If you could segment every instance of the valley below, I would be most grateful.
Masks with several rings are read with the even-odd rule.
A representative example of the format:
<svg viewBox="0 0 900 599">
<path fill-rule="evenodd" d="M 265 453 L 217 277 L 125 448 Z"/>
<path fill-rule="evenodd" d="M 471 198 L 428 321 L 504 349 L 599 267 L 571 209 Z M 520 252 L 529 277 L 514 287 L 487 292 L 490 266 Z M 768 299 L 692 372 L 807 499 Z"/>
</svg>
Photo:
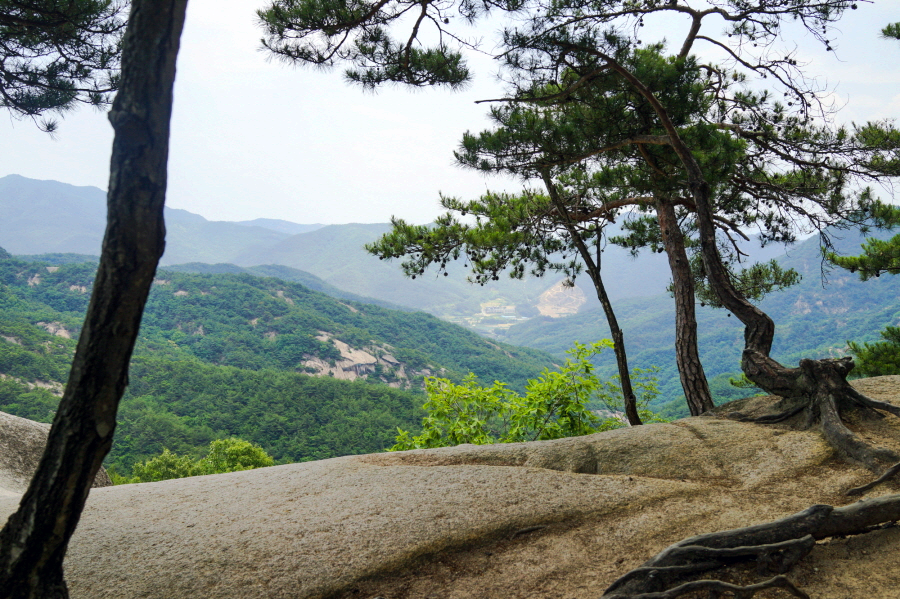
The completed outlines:
<svg viewBox="0 0 900 599">
<path fill-rule="evenodd" d="M 448 264 L 448 277 L 404 278 L 397 263 L 383 262 L 365 253 L 362 246 L 386 232 L 388 225 L 307 225 L 262 219 L 240 223 L 218 222 L 173 209 L 166 254 L 148 305 L 132 369 L 132 383 L 120 412 L 121 432 L 107 464 L 127 473 L 133 463 L 166 449 L 196 456 L 212 439 L 233 434 L 260 444 L 279 461 L 298 461 L 380 450 L 391 445 L 397 428 L 415 431 L 421 418 L 423 376 L 440 376 L 456 382 L 472 371 L 484 385 L 499 379 L 519 391 L 543 369 L 559 364 L 574 342 L 590 343 L 610 335 L 593 289 L 579 278 L 573 287 L 552 276 L 515 280 L 504 277 L 483 287 L 469 283 L 460 264 Z M 0 410 L 46 422 L 52 417 L 91 291 L 104 216 L 102 190 L 8 176 L 0 180 L 0 243 L 23 255 L 5 257 L 3 318 L 0 345 Z M 900 283 L 893 276 L 864 282 L 842 270 L 824 271 L 816 237 L 789 248 L 745 248 L 755 260 L 773 257 L 803 275 L 800 284 L 767 297 L 761 305 L 778 323 L 773 355 L 789 365 L 802 357 L 845 356 L 848 341 L 874 341 L 882 327 L 900 322 Z M 622 328 L 632 367 L 655 368 L 661 395 L 648 407 L 671 418 L 688 414 L 674 361 L 674 305 L 665 291 L 669 278 L 664 258 L 657 254 L 639 255 L 610 245 L 604 253 L 604 276 Z M 743 329 L 725 311 L 698 306 L 700 354 L 717 403 L 748 393 L 728 384 L 738 373 Z M 859 235 L 837 232 L 832 240 L 839 253 L 856 253 L 862 240 Z M 615 375 L 611 351 L 599 357 L 598 366 L 604 377 Z"/>
</svg>

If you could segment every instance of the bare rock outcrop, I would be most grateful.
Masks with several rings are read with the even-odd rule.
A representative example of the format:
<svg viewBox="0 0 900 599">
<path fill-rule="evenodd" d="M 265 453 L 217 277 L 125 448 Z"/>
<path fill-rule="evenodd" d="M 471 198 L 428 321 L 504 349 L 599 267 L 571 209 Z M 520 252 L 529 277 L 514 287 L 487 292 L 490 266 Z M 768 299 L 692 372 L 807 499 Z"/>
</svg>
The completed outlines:
<svg viewBox="0 0 900 599">
<path fill-rule="evenodd" d="M 37 422 L 0 412 L 0 497 L 18 497 L 27 487 L 41 457 L 51 425 Z M 94 487 L 110 486 L 111 482 L 105 470 L 101 470 L 95 479 Z"/>
<path fill-rule="evenodd" d="M 598 597 L 612 581 L 674 542 L 691 535 L 770 521 L 820 502 L 838 506 L 853 501 L 842 493 L 870 479 L 870 472 L 838 460 L 817 432 L 796 432 L 782 425 L 762 426 L 706 416 L 564 440 L 492 446 L 472 446 L 348 457 L 234 473 L 93 490 L 67 556 L 66 571 L 73 598 L 193 597 L 197 599 L 264 598 L 424 599 L 429 598 L 547 598 Z M 888 527 L 867 535 L 821 541 L 789 576 L 812 596 L 822 599 L 896 599 L 900 578 L 896 565 L 900 528 Z M 865 424 L 861 432 L 879 444 L 897 446 L 900 431 L 894 418 Z M 900 380 L 861 381 L 865 393 L 898 403 Z M 16 497 L 0 497 L 0 519 L 15 509 Z M 890 484 L 872 490 L 871 497 L 896 491 Z M 736 581 L 754 573 L 733 571 Z"/>
</svg>

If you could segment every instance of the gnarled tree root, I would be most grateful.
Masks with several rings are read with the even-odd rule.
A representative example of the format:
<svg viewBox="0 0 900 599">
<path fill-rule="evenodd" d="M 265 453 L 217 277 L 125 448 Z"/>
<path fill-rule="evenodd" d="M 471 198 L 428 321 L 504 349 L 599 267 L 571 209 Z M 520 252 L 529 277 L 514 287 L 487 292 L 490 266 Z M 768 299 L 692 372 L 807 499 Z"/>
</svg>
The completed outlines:
<svg viewBox="0 0 900 599">
<path fill-rule="evenodd" d="M 900 471 L 900 461 L 891 467 L 875 480 L 864 485 L 851 489 L 846 492 L 846 495 L 853 496 L 860 495 L 888 480 L 889 480 L 896 476 Z"/>
<path fill-rule="evenodd" d="M 799 368 L 785 368 L 761 352 L 747 349 L 743 353 L 742 366 L 746 376 L 768 392 L 785 397 L 786 408 L 775 414 L 752 418 L 736 412 L 728 416 L 745 422 L 770 423 L 782 422 L 801 414 L 805 414 L 805 429 L 817 425 L 826 440 L 842 458 L 862 466 L 877 474 L 883 474 L 890 465 L 900 462 L 900 454 L 893 450 L 871 445 L 852 432 L 844 423 L 844 416 L 852 412 L 871 418 L 882 418 L 884 412 L 900 417 L 900 406 L 869 398 L 852 387 L 846 378 L 854 366 L 851 358 L 813 360 L 801 360 Z"/>
<path fill-rule="evenodd" d="M 654 593 L 646 593 L 639 596 L 643 599 L 674 599 L 693 591 L 707 591 L 707 596 L 716 599 L 720 598 L 726 593 L 735 599 L 750 599 L 759 591 L 772 588 L 783 588 L 793 595 L 802 599 L 810 599 L 806 593 L 799 589 L 782 574 L 765 581 L 753 585 L 741 586 L 715 580 L 702 580 L 685 583 L 676 588 Z M 631 595 L 612 595 L 607 599 L 628 599 Z"/>
<path fill-rule="evenodd" d="M 864 500 L 839 508 L 826 505 L 815 505 L 793 515 L 764 524 L 692 537 L 671 545 L 641 566 L 619 578 L 605 592 L 601 599 L 673 599 L 693 591 L 708 590 L 714 598 L 727 593 L 736 598 L 749 599 L 763 589 L 780 587 L 798 597 L 807 596 L 781 575 L 763 582 L 742 587 L 714 580 L 683 581 L 707 572 L 738 563 L 756 562 L 760 575 L 768 571 L 782 574 L 788 571 L 812 550 L 817 539 L 868 532 L 878 525 L 900 519 L 900 493 L 875 499 Z"/>
</svg>

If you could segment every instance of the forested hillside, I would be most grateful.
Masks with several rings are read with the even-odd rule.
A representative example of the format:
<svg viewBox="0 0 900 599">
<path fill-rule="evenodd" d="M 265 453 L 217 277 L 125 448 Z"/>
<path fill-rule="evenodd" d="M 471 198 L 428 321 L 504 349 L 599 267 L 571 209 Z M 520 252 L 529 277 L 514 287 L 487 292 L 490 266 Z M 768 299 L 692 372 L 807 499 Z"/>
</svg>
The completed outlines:
<svg viewBox="0 0 900 599">
<path fill-rule="evenodd" d="M 471 370 L 485 381 L 504 380 L 519 388 L 552 360 L 543 352 L 491 343 L 476 334 L 423 313 L 398 312 L 374 305 L 332 298 L 297 283 L 246 274 L 191 274 L 160 270 L 146 309 L 132 368 L 131 383 L 120 413 L 116 443 L 107 461 L 126 471 L 134 461 L 168 448 L 183 453 L 198 453 L 211 439 L 234 434 L 261 445 L 279 461 L 294 461 L 381 450 L 391 444 L 397 426 L 416 428 L 423 396 L 419 394 L 422 377 L 432 373 L 458 380 Z M 94 277 L 95 263 L 25 262 L 4 253 L 0 262 L 0 410 L 42 421 L 50 421 L 67 373 Z"/>
<path fill-rule="evenodd" d="M 787 364 L 796 364 L 801 357 L 810 358 L 846 355 L 847 341 L 873 341 L 885 326 L 898 324 L 900 314 L 900 278 L 887 276 L 865 282 L 847 271 L 830 267 L 822 261 L 818 238 L 810 238 L 798 244 L 778 260 L 782 266 L 795 268 L 803 277 L 798 285 L 768 296 L 760 305 L 776 322 L 776 333 L 772 356 Z M 623 330 L 631 364 L 639 367 L 660 366 L 661 403 L 671 402 L 669 415 L 684 415 L 684 400 L 672 400 L 683 395 L 674 361 L 675 318 L 673 299 L 665 294 L 653 297 L 621 300 L 614 305 Z M 748 390 L 731 388 L 727 379 L 740 373 L 739 361 L 743 344 L 743 326 L 723 310 L 699 306 L 697 311 L 700 354 L 717 402 L 745 396 Z M 559 356 L 576 340 L 587 341 L 610 336 L 602 310 L 594 308 L 564 319 L 536 318 L 510 328 L 502 338 L 507 342 L 539 348 Z M 844 254 L 859 253 L 862 235 L 840 231 L 833 239 L 837 252 Z M 605 372 L 613 373 L 612 362 L 604 365 Z"/>
</svg>

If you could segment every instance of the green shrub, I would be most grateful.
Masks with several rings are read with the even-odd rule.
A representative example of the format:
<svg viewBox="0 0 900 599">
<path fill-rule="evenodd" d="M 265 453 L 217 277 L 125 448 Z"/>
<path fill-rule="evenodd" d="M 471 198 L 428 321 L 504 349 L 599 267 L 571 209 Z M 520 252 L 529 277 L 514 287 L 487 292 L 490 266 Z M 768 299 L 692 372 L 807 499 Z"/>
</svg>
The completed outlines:
<svg viewBox="0 0 900 599">
<path fill-rule="evenodd" d="M 849 350 L 855 357 L 856 366 L 853 372 L 854 376 L 879 376 L 900 374 L 900 327 L 887 326 L 881 333 L 882 341 L 860 345 L 854 342 L 848 342 Z"/>
<path fill-rule="evenodd" d="M 485 444 L 554 439 L 588 434 L 625 426 L 626 422 L 620 416 L 623 400 L 617 377 L 606 381 L 600 380 L 590 359 L 612 345 L 611 341 L 604 340 L 588 345 L 576 343 L 562 367 L 554 372 L 545 369 L 539 377 L 528 382 L 524 396 L 517 394 L 504 383 L 496 382 L 490 387 L 480 387 L 474 374 L 469 374 L 459 385 L 442 378 L 426 377 L 427 402 L 422 407 L 427 413 L 422 422 L 422 434 L 414 436 L 400 428 L 392 451 L 450 446 L 466 443 Z M 645 408 L 658 394 L 655 368 L 633 370 L 633 383 L 639 398 L 640 413 L 644 422 L 660 420 Z M 602 418 L 588 408 L 591 404 L 606 408 L 607 416 Z"/>
<path fill-rule="evenodd" d="M 201 475 L 232 472 L 270 466 L 274 465 L 274 460 L 262 448 L 247 441 L 232 437 L 233 438 L 215 440 L 210 443 L 207 455 L 199 460 L 194 460 L 187 456 L 175 454 L 166 449 L 159 455 L 134 465 L 132 469 L 132 477 L 123 477 L 113 470 L 108 471 L 113 484 L 150 482 Z"/>
</svg>

